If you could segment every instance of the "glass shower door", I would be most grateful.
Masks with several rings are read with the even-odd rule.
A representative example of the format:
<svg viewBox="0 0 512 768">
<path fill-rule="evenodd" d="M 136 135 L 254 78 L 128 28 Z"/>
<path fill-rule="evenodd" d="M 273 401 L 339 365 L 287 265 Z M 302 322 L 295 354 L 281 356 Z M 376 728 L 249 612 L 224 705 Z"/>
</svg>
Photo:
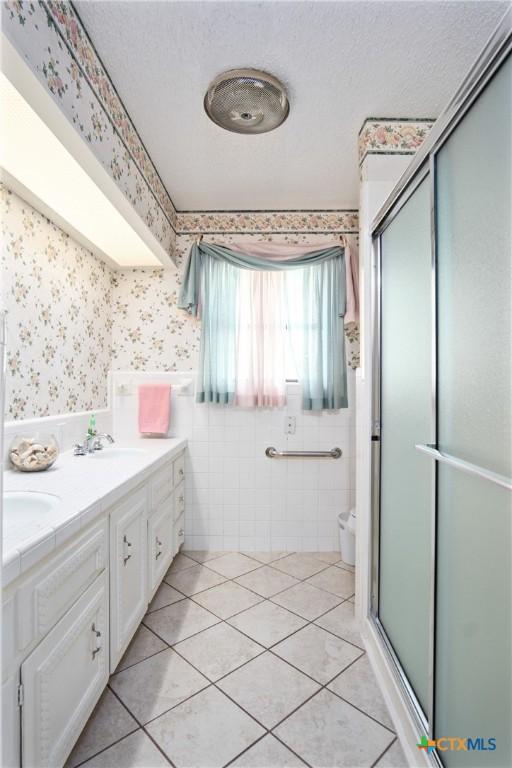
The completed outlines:
<svg viewBox="0 0 512 768">
<path fill-rule="evenodd" d="M 441 757 L 446 766 L 512 766 L 511 732 L 512 728 L 512 588 L 511 553 L 512 493 L 505 487 L 512 477 L 512 305 L 511 210 L 512 62 L 509 58 L 437 154 L 438 414 L 438 450 L 455 459 L 455 464 L 437 458 L 438 485 L 435 716 L 435 736 L 482 738 L 487 749 L 466 751 L 446 750 Z M 487 739 L 495 739 L 495 750 Z"/>
<path fill-rule="evenodd" d="M 379 620 L 424 712 L 428 709 L 430 640 L 429 633 L 431 530 L 433 497 L 432 468 L 414 448 L 416 442 L 431 442 L 434 437 L 432 402 L 432 281 L 430 225 L 430 189 L 428 175 L 403 205 L 381 236 L 380 247 L 381 274 L 380 435 L 380 525 L 378 614 Z"/>
<path fill-rule="evenodd" d="M 434 740 L 432 761 L 447 768 L 510 768 L 512 764 L 512 179 L 512 61 L 509 42 L 504 53 L 497 42 L 464 98 L 460 96 L 409 178 L 398 186 L 374 230 L 377 271 L 375 317 L 381 322 L 376 334 L 376 363 L 373 435 L 373 569 L 372 616 L 385 655 L 415 722 L 418 737 Z"/>
</svg>

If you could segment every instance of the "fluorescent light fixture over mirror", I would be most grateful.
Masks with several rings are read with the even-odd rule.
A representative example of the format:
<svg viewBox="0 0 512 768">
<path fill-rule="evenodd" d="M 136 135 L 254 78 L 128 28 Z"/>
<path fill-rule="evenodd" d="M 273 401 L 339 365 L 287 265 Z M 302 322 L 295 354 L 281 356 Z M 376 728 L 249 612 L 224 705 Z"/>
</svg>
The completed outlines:
<svg viewBox="0 0 512 768">
<path fill-rule="evenodd" d="M 0 72 L 1 125 L 0 160 L 5 183 L 23 196 L 33 205 L 73 235 L 89 248 L 115 266 L 123 268 L 139 266 L 162 267 L 162 262 L 79 163 L 70 153 L 4 74 Z"/>
</svg>

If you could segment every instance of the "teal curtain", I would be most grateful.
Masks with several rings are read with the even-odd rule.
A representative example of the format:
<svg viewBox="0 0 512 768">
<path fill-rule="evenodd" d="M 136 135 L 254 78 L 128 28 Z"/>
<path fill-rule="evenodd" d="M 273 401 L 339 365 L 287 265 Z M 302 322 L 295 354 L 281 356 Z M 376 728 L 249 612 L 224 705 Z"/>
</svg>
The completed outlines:
<svg viewBox="0 0 512 768">
<path fill-rule="evenodd" d="M 298 360 L 299 376 L 303 392 L 303 410 L 339 409 L 348 407 L 344 339 L 345 283 L 345 272 L 342 258 L 334 258 L 318 264 L 313 264 L 303 271 L 303 351 L 302 360 Z"/>
<path fill-rule="evenodd" d="M 199 279 L 200 290 L 199 295 L 204 298 L 201 309 L 202 325 L 197 393 L 196 398 L 198 402 L 209 402 L 223 404 L 230 404 L 234 401 L 236 373 L 236 336 L 238 268 L 223 260 L 206 258 L 202 262 Z"/>
<path fill-rule="evenodd" d="M 296 258 L 268 259 L 239 252 L 223 246 L 199 242 L 192 246 L 183 279 L 178 306 L 195 316 L 201 315 L 202 325 L 197 398 L 198 402 L 233 403 L 235 398 L 237 289 L 239 269 L 268 270 L 303 270 L 303 300 L 297 317 L 290 317 L 293 338 L 301 325 L 302 341 L 298 364 L 303 392 L 303 409 L 308 410 L 336 409 L 348 407 L 343 323 L 346 301 L 344 250 L 341 246 L 311 252 Z"/>
</svg>

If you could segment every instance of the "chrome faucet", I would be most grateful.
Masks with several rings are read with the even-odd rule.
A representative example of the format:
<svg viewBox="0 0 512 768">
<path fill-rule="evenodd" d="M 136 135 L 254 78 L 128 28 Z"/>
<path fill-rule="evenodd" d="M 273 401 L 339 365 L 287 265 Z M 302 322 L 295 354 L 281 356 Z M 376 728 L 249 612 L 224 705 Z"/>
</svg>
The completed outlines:
<svg viewBox="0 0 512 768">
<path fill-rule="evenodd" d="M 102 440 L 107 440 L 110 444 L 114 443 L 114 439 L 110 434 L 104 433 L 96 433 L 92 435 L 87 434 L 83 443 L 77 443 L 74 447 L 74 455 L 83 455 L 104 449 L 103 448 Z"/>
</svg>

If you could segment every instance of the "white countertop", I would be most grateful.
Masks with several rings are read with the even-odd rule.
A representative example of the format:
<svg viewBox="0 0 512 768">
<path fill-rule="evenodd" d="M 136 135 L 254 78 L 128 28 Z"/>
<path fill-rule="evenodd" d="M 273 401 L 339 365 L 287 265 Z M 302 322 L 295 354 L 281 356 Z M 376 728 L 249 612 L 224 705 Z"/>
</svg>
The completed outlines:
<svg viewBox="0 0 512 768">
<path fill-rule="evenodd" d="M 14 535 L 3 539 L 3 558 L 2 581 L 4 587 L 30 568 L 116 502 L 158 468 L 186 447 L 186 439 L 140 439 L 128 442 L 116 442 L 111 446 L 106 446 L 101 457 L 93 455 L 76 456 L 70 451 L 61 454 L 54 465 L 46 471 L 29 473 L 10 470 L 4 472 L 4 492 L 15 491 L 28 491 L 52 494 L 60 498 L 60 503 L 48 524 L 35 532 L 33 527 L 17 526 Z M 109 448 L 113 450 L 136 448 L 138 452 L 107 459 Z"/>
</svg>

